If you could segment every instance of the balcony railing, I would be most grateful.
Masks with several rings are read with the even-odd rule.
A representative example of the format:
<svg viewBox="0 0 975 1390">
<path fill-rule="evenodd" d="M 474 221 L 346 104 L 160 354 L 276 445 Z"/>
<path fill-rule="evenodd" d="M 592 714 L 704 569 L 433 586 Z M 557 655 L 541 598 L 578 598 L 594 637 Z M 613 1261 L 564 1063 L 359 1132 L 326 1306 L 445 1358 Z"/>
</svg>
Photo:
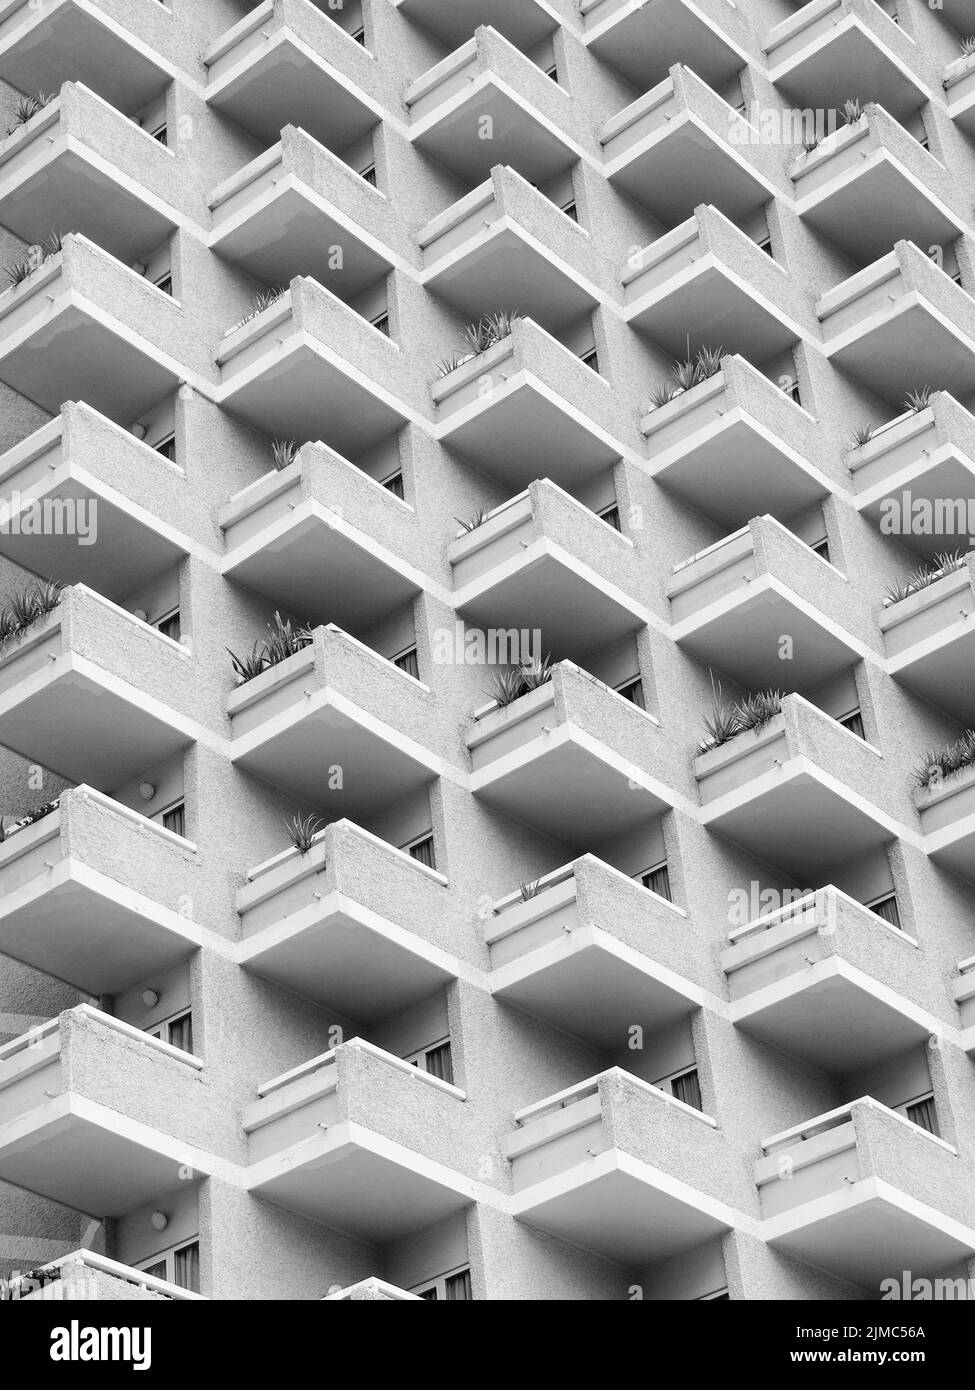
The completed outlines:
<svg viewBox="0 0 975 1390">
<path fill-rule="evenodd" d="M 732 1021 L 744 1031 L 835 1075 L 843 1075 L 854 1055 L 865 1070 L 928 1039 L 937 1026 L 933 1011 L 941 1007 L 941 994 L 925 971 L 916 941 L 835 887 L 829 885 L 731 933 L 732 945 L 723 952 L 722 965 L 728 979 Z"/>
<path fill-rule="evenodd" d="M 553 668 L 552 680 L 503 708 L 491 706 L 480 712 L 467 740 L 472 766 L 472 791 L 482 799 L 571 847 L 583 849 L 591 845 L 594 823 L 605 839 L 653 816 L 673 802 L 673 794 L 658 775 L 662 757 L 657 720 L 572 664 L 564 661 Z"/>
<path fill-rule="evenodd" d="M 86 1249 L 80 1249 L 42 1266 L 40 1272 L 48 1277 L 42 1289 L 18 1295 L 15 1287 L 14 1296 L 22 1301 L 93 1301 L 138 1300 L 206 1301 L 204 1296 Z"/>
<path fill-rule="evenodd" d="M 423 1301 L 420 1296 L 401 1289 L 380 1279 L 373 1277 L 326 1296 L 322 1301 Z"/>
<path fill-rule="evenodd" d="M 506 1144 L 515 1195 L 513 1213 L 520 1220 L 626 1267 L 637 1268 L 674 1256 L 717 1236 L 737 1221 L 730 1203 L 746 1204 L 750 1196 L 729 1163 L 713 1119 L 617 1067 L 517 1112 L 516 1127 Z"/>
<path fill-rule="evenodd" d="M 466 1169 L 464 1092 L 360 1039 L 355 1039 L 258 1088 L 261 1098 L 245 1110 L 242 1123 L 249 1138 L 250 1163 L 247 1190 L 268 1201 L 379 1244 L 413 1233 L 472 1204 L 476 1185 L 462 1174 Z M 328 1181 L 322 1183 L 322 1167 L 327 1165 Z"/>
<path fill-rule="evenodd" d="M 765 1219 L 762 1233 L 768 1245 L 875 1293 L 882 1279 L 893 1277 L 900 1283 L 904 1269 L 915 1275 L 941 1272 L 975 1253 L 971 1203 L 954 1148 L 867 1096 L 765 1140 L 755 1173 Z"/>
<path fill-rule="evenodd" d="M 880 627 L 884 634 L 890 674 L 967 727 L 975 722 L 975 695 L 971 688 L 970 674 L 975 653 L 975 635 L 970 619 L 975 607 L 975 571 L 970 553 L 963 565 L 886 608 L 880 616 Z"/>
<path fill-rule="evenodd" d="M 57 809 L 31 825 L 10 831 L 0 847 L 0 952 L 95 996 L 114 995 L 184 960 L 201 942 L 202 934 L 182 909 L 181 899 L 193 898 L 198 871 L 195 845 L 91 788 L 82 786 L 61 793 Z"/>
<path fill-rule="evenodd" d="M 291 850 L 252 870 L 237 899 L 243 941 L 238 956 L 239 964 L 297 993 L 316 999 L 363 1023 L 395 1015 L 445 985 L 457 972 L 451 901 L 444 876 L 345 819 L 323 829 L 307 854 Z"/>
</svg>

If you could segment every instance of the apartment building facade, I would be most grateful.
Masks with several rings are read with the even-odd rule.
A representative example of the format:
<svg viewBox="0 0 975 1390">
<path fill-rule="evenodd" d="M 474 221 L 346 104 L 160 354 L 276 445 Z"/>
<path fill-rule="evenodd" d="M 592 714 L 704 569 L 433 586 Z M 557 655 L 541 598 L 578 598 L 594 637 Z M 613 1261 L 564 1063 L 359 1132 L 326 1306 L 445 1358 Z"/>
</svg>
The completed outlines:
<svg viewBox="0 0 975 1390">
<path fill-rule="evenodd" d="M 0 0 L 0 813 L 0 1274 L 5 1298 L 157 1300 L 832 1300 L 881 1298 L 889 1280 L 975 1278 L 975 701 L 972 691 L 975 499 L 975 65 L 971 0 L 647 0 Z"/>
</svg>

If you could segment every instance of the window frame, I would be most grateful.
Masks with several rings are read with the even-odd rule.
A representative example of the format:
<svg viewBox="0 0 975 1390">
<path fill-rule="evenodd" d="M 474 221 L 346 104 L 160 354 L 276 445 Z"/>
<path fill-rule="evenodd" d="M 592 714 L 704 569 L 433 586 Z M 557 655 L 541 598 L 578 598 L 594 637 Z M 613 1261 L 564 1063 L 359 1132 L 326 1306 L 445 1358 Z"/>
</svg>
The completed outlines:
<svg viewBox="0 0 975 1390">
<path fill-rule="evenodd" d="M 407 1290 L 422 1298 L 424 1294 L 433 1291 L 437 1294 L 436 1299 L 428 1301 L 448 1301 L 446 1297 L 446 1285 L 448 1280 L 465 1274 L 470 1278 L 470 1266 L 469 1262 L 463 1265 L 450 1269 L 432 1279 L 424 1281 Z"/>
<path fill-rule="evenodd" d="M 133 1268 L 152 1277 L 160 1278 L 173 1285 L 189 1292 L 200 1292 L 176 1281 L 176 1254 L 196 1246 L 199 1260 L 200 1248 L 200 1240 L 198 1235 L 189 1240 L 179 1242 L 154 1255 L 151 1259 L 134 1264 Z M 154 1268 L 161 1265 L 166 1269 L 166 1273 L 162 1275 L 154 1272 Z"/>
</svg>

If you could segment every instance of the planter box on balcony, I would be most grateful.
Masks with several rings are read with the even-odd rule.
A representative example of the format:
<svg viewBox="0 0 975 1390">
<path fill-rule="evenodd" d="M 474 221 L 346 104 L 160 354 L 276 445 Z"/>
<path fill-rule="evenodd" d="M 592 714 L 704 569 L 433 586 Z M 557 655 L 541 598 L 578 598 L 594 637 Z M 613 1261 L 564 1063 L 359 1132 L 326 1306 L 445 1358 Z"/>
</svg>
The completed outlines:
<svg viewBox="0 0 975 1390">
<path fill-rule="evenodd" d="M 473 1203 L 476 1184 L 463 1175 L 464 1092 L 357 1038 L 260 1088 L 261 1098 L 245 1110 L 242 1123 L 249 1137 L 250 1163 L 246 1190 L 274 1204 L 381 1245 L 413 1233 Z M 443 1157 L 458 1161 L 457 1171 L 443 1164 Z"/>
<path fill-rule="evenodd" d="M 975 1253 L 975 1231 L 969 1223 L 975 1214 L 955 1151 L 949 1145 L 870 1098 L 863 1098 L 765 1141 L 755 1172 L 765 1219 L 761 1233 L 769 1245 L 874 1293 L 883 1279 L 894 1278 L 900 1286 L 905 1269 L 915 1276 L 942 1272 Z"/>
<path fill-rule="evenodd" d="M 970 135 L 975 131 L 975 63 L 970 56 L 957 59 L 946 67 L 943 80 L 946 101 L 949 115 L 960 128 Z"/>
<path fill-rule="evenodd" d="M 648 820 L 673 802 L 673 792 L 653 774 L 659 755 L 658 721 L 567 661 L 554 667 L 552 680 L 506 707 L 485 712 L 466 737 L 472 764 L 471 790 L 487 802 L 575 849 L 590 845 L 594 823 L 606 838 Z"/>
<path fill-rule="evenodd" d="M 247 772 L 332 815 L 359 819 L 430 783 L 439 774 L 440 762 L 424 746 L 434 700 L 427 688 L 333 625 L 316 629 L 311 645 L 234 691 L 226 703 L 232 726 L 231 761 Z"/>
<path fill-rule="evenodd" d="M 377 1278 L 373 1277 L 331 1294 L 326 1295 L 322 1301 L 423 1301 L 420 1296 L 401 1289 Z"/>
<path fill-rule="evenodd" d="M 180 709 L 193 694 L 188 678 L 191 658 L 187 649 L 81 585 L 63 592 L 58 606 L 0 653 L 0 740 L 6 747 L 70 780 L 110 790 L 191 744 L 195 737 L 195 726 Z"/>
<path fill-rule="evenodd" d="M 489 179 L 427 225 L 418 236 L 424 264 L 422 284 L 475 320 L 503 305 L 510 305 L 554 334 L 593 310 L 603 296 L 615 296 L 615 285 L 595 254 L 588 232 L 514 170 L 500 165 L 493 168 Z"/>
<path fill-rule="evenodd" d="M 518 894 L 497 904 L 485 932 L 491 958 L 491 994 L 609 1053 L 622 1047 L 633 1024 L 644 1027 L 648 1034 L 685 1017 L 704 1002 L 704 993 L 696 982 L 701 966 L 687 940 L 686 914 L 681 909 L 590 855 L 540 881 L 537 894 L 523 902 Z"/>
<path fill-rule="evenodd" d="M 693 68 L 705 82 L 716 88 L 726 83 L 748 64 L 746 54 L 753 44 L 743 14 L 720 0 L 704 0 L 700 3 L 689 3 L 685 0 L 660 0 L 652 6 L 634 6 L 630 0 L 579 0 L 584 27 L 583 40 L 591 50 L 622 73 L 637 89 L 644 90 L 663 80 L 671 66 L 693 54 Z"/>
<path fill-rule="evenodd" d="M 728 978 L 732 1021 L 744 1031 L 835 1075 L 849 1071 L 851 1057 L 865 1070 L 929 1038 L 937 1023 L 929 1009 L 938 1002 L 922 971 L 916 941 L 831 885 L 732 933 L 733 944 L 722 953 L 722 966 Z"/>
<path fill-rule="evenodd" d="M 975 721 L 975 695 L 970 682 L 975 649 L 975 627 L 971 616 L 975 608 L 973 588 L 973 561 L 970 555 L 964 567 L 951 573 L 883 610 L 878 623 L 884 634 L 890 674 L 967 727 Z"/>
<path fill-rule="evenodd" d="M 293 849 L 251 872 L 237 900 L 243 938 L 238 963 L 294 992 L 330 1006 L 360 1023 L 393 1016 L 445 985 L 458 971 L 453 953 L 451 905 L 443 876 L 345 819 L 327 827 L 304 856 Z"/>
<path fill-rule="evenodd" d="M 321 445 L 307 444 L 288 468 L 270 474 L 231 498 L 218 516 L 227 542 L 222 574 L 258 593 L 284 611 L 298 612 L 310 621 L 326 616 L 347 629 L 364 630 L 403 606 L 430 583 L 401 553 L 419 550 L 415 515 L 399 498 L 335 452 Z"/>
<path fill-rule="evenodd" d="M 192 896 L 196 847 L 150 820 L 85 786 L 62 792 L 57 811 L 11 834 L 0 846 L 0 952 L 95 996 L 118 994 L 155 973 L 165 971 L 187 957 L 201 942 L 201 932 L 180 909 L 180 896 Z"/>
<path fill-rule="evenodd" d="M 915 790 L 915 801 L 924 837 L 924 848 L 930 857 L 971 882 L 975 882 L 975 767 L 968 767 L 944 779 L 930 788 Z"/>
<path fill-rule="evenodd" d="M 570 1243 L 631 1268 L 643 1268 L 713 1239 L 741 1219 L 727 1202 L 747 1199 L 712 1119 L 616 1067 L 517 1113 L 518 1128 L 505 1143 L 515 1192 L 513 1213 L 517 1218 Z"/>
</svg>

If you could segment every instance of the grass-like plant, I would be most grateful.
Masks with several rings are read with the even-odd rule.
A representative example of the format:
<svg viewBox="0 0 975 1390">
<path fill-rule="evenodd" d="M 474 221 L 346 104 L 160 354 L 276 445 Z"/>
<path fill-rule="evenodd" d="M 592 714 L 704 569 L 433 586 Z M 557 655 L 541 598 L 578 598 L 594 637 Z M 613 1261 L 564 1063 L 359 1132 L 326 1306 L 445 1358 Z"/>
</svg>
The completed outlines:
<svg viewBox="0 0 975 1390">
<path fill-rule="evenodd" d="M 719 373 L 724 349 L 720 347 L 702 346 L 695 355 L 690 354 L 689 345 L 685 359 L 675 360 L 671 368 L 674 384 L 660 384 L 650 389 L 649 402 L 651 411 L 666 404 L 676 396 L 690 390 Z"/>
<path fill-rule="evenodd" d="M 17 286 L 29 278 L 39 266 L 41 262 L 29 256 L 24 256 L 2 267 L 0 271 L 4 278 L 4 288 L 9 289 Z"/>
<path fill-rule="evenodd" d="M 441 359 L 435 364 L 440 377 L 446 377 L 456 370 L 467 361 L 471 360 L 471 354 L 463 354 L 456 352 L 447 357 Z"/>
<path fill-rule="evenodd" d="M 967 560 L 966 552 L 960 551 L 942 552 L 936 555 L 932 563 L 920 566 L 904 579 L 895 579 L 885 586 L 884 606 L 891 606 L 928 587 L 947 575 L 965 567 Z"/>
<path fill-rule="evenodd" d="M 536 880 L 528 882 L 521 882 L 519 889 L 522 902 L 527 902 L 539 895 L 540 889 L 540 880 Z"/>
<path fill-rule="evenodd" d="M 272 443 L 272 455 L 274 466 L 277 471 L 282 471 L 293 463 L 297 455 L 299 446 L 295 440 L 275 439 Z"/>
<path fill-rule="evenodd" d="M 804 153 L 807 155 L 811 154 L 818 146 L 820 142 L 820 137 L 815 135 L 804 139 L 801 141 Z"/>
<path fill-rule="evenodd" d="M 250 653 L 240 656 L 227 648 L 239 684 L 245 684 L 308 646 L 312 640 L 312 630 L 309 624 L 296 625 L 289 619 L 285 621 L 277 610 L 272 621 L 267 624 L 267 636 L 261 641 L 255 642 Z"/>
<path fill-rule="evenodd" d="M 675 390 L 669 383 L 660 383 L 651 388 L 648 397 L 649 407 L 651 411 L 659 408 L 667 404 L 674 398 Z"/>
<path fill-rule="evenodd" d="M 325 826 L 325 822 L 316 815 L 310 813 L 306 815 L 296 814 L 289 819 L 285 819 L 284 823 L 290 840 L 295 849 L 302 855 L 308 853 L 312 847 L 316 837 Z"/>
<path fill-rule="evenodd" d="M 54 94 L 39 92 L 35 94 L 22 95 L 18 100 L 13 116 L 14 124 L 7 131 L 8 136 L 16 130 L 25 125 L 54 100 Z"/>
<path fill-rule="evenodd" d="M 483 316 L 479 321 L 470 323 L 465 330 L 465 340 L 474 355 L 479 355 L 487 351 L 496 344 L 510 336 L 514 325 L 521 317 L 517 311 L 498 311 Z"/>
<path fill-rule="evenodd" d="M 281 300 L 287 292 L 287 287 L 276 287 L 271 289 L 259 291 L 254 297 L 247 313 L 233 325 L 229 332 L 233 332 L 242 327 L 256 318 Z"/>
<path fill-rule="evenodd" d="M 31 584 L 6 596 L 0 606 L 0 650 L 9 641 L 19 637 L 56 608 L 63 591 L 62 585 L 55 580 L 36 580 Z"/>
<path fill-rule="evenodd" d="M 859 98 L 848 98 L 844 103 L 842 108 L 844 117 L 847 124 L 851 125 L 860 119 L 864 113 L 864 106 Z"/>
<path fill-rule="evenodd" d="M 928 789 L 939 784 L 943 780 L 975 764 L 975 730 L 968 729 L 964 732 L 960 738 L 941 750 L 928 750 L 923 756 L 922 760 L 913 770 L 912 776 L 916 784 L 923 789 Z"/>
<path fill-rule="evenodd" d="M 852 432 L 851 437 L 852 447 L 857 448 L 862 447 L 868 443 L 873 437 L 874 427 L 872 424 L 860 424 L 855 427 Z"/>
<path fill-rule="evenodd" d="M 704 720 L 705 735 L 699 742 L 699 752 L 704 753 L 721 746 L 743 732 L 760 730 L 781 712 L 782 691 L 771 689 L 754 694 L 747 695 L 733 702 L 722 701 L 720 681 L 715 687 L 712 677 L 712 710 Z"/>
<path fill-rule="evenodd" d="M 454 518 L 465 533 L 470 533 L 476 530 L 484 523 L 490 513 L 487 508 L 480 505 L 471 515 L 465 519 L 457 517 Z"/>
<path fill-rule="evenodd" d="M 962 38 L 960 42 L 961 53 L 965 57 L 970 57 L 975 55 L 975 35 L 971 35 Z"/>
<path fill-rule="evenodd" d="M 550 655 L 540 658 L 534 658 L 530 661 L 521 665 L 519 669 L 521 673 L 525 694 L 533 691 L 550 682 L 552 678 L 552 663 Z"/>
<path fill-rule="evenodd" d="M 499 708 L 506 707 L 523 696 L 539 688 L 552 680 L 553 672 L 551 657 L 547 655 L 543 658 L 537 658 L 517 666 L 497 671 L 494 675 L 490 694 Z"/>
<path fill-rule="evenodd" d="M 903 402 L 903 410 L 917 413 L 927 408 L 930 404 L 931 398 L 934 393 L 930 386 L 926 385 L 908 393 Z"/>
</svg>

